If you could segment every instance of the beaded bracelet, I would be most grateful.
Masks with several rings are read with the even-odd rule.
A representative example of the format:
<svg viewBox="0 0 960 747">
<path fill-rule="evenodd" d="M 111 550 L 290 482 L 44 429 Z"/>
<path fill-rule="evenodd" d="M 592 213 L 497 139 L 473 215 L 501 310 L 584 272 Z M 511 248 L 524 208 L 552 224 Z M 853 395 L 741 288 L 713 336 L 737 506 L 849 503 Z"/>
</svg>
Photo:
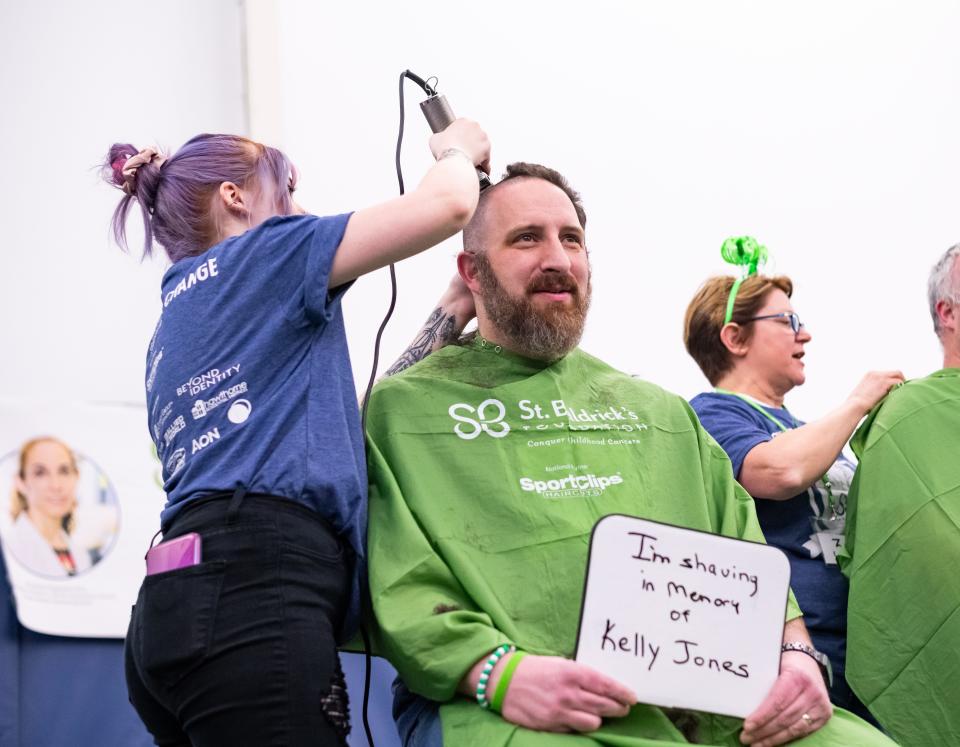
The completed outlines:
<svg viewBox="0 0 960 747">
<path fill-rule="evenodd" d="M 514 674 L 515 670 L 519 663 L 527 654 L 522 651 L 516 651 L 505 666 L 500 678 L 491 703 L 491 708 L 498 713 L 502 712 L 503 702 Z"/>
<path fill-rule="evenodd" d="M 515 646 L 507 644 L 503 644 L 490 654 L 482 669 L 478 682 L 476 690 L 476 702 L 483 708 L 490 708 L 490 702 L 486 696 L 486 689 L 490 674 L 497 663 L 508 652 L 515 651 Z"/>
</svg>

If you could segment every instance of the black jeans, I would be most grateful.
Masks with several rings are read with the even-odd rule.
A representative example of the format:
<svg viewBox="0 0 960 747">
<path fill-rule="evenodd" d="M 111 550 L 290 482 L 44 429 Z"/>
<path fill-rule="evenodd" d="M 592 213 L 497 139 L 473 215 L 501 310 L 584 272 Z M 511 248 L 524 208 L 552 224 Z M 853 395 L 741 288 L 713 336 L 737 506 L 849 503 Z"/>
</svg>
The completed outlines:
<svg viewBox="0 0 960 747">
<path fill-rule="evenodd" d="M 125 646 L 126 676 L 130 700 L 158 745 L 205 747 L 343 745 L 349 728 L 346 693 L 334 641 L 347 603 L 350 573 L 344 546 L 318 514 L 295 502 L 269 496 L 247 495 L 240 501 L 224 498 L 202 499 L 177 515 L 165 535 L 166 540 L 195 530 L 202 536 L 202 562 L 198 565 L 145 577 L 133 612 Z"/>
</svg>

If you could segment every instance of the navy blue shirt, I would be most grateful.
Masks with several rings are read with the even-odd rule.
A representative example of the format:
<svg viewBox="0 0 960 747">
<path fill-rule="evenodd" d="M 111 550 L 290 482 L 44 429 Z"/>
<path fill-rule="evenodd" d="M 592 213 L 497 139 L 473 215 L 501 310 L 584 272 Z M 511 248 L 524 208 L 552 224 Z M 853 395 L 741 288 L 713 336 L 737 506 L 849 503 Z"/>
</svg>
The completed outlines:
<svg viewBox="0 0 960 747">
<path fill-rule="evenodd" d="M 148 350 L 146 380 L 149 425 L 163 469 L 164 488 L 169 498 L 160 518 L 164 528 L 188 501 L 243 485 L 249 492 L 273 494 L 297 501 L 322 514 L 355 551 L 359 573 L 363 563 L 366 526 L 366 465 L 355 389 L 346 341 L 340 299 L 348 284 L 331 291 L 328 287 L 329 270 L 350 216 L 274 216 L 240 236 L 227 239 L 198 256 L 176 262 L 162 280 L 163 311 Z"/>
<path fill-rule="evenodd" d="M 840 455 L 828 472 L 833 503 L 832 509 L 822 479 L 802 493 L 788 500 L 755 499 L 756 511 L 761 528 L 768 543 L 787 553 L 791 568 L 791 587 L 804 614 L 804 620 L 816 648 L 829 656 L 836 673 L 844 672 L 848 582 L 839 569 L 831 551 L 825 552 L 815 524 L 836 515 L 831 526 L 841 531 L 846 509 L 846 500 L 855 467 L 845 456 Z M 691 405 L 705 428 L 725 451 L 731 460 L 735 477 L 739 480 L 744 459 L 755 446 L 770 440 L 780 433 L 780 428 L 748 403 L 733 395 L 711 392 L 698 395 L 691 400 Z M 795 419 L 786 409 L 759 405 L 787 428 L 799 427 L 804 422 Z"/>
</svg>

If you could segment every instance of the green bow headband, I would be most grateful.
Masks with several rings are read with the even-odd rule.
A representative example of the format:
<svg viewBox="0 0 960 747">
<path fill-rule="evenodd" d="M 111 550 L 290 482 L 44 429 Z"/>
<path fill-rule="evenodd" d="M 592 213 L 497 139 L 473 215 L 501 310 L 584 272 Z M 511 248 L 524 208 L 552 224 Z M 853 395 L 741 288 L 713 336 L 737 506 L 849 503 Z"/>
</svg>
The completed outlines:
<svg viewBox="0 0 960 747">
<path fill-rule="evenodd" d="M 766 264 L 768 257 L 768 251 L 766 247 L 759 244 L 753 237 L 744 236 L 742 237 L 732 237 L 725 240 L 721 248 L 721 256 L 727 263 L 742 267 L 742 275 L 734 282 L 728 298 L 724 324 L 730 323 L 732 317 L 737 293 L 743 280 L 758 273 L 758 266 Z"/>
</svg>

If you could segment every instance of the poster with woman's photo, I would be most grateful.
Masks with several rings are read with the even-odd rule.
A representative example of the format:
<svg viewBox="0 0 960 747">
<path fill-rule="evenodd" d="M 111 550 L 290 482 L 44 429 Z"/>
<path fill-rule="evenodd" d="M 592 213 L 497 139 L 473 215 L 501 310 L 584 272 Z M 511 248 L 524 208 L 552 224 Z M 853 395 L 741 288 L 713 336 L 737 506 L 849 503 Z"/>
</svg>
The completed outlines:
<svg viewBox="0 0 960 747">
<path fill-rule="evenodd" d="M 143 557 L 157 526 L 164 498 L 160 478 L 160 471 L 146 427 L 144 407 L 108 404 L 36 405 L 0 401 L 0 541 L 21 624 L 34 631 L 54 635 L 89 637 L 123 637 L 144 569 Z"/>
</svg>

